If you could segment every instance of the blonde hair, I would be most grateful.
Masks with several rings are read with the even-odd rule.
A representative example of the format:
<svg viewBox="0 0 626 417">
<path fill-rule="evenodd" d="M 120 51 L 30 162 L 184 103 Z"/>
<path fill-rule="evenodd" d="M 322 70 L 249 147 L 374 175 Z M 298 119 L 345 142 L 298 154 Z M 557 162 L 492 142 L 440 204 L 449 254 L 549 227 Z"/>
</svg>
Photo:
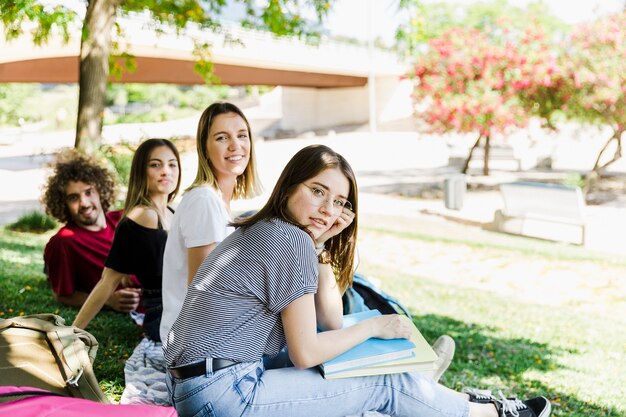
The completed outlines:
<svg viewBox="0 0 626 417">
<path fill-rule="evenodd" d="M 198 167 L 196 177 L 192 184 L 185 190 L 188 191 L 199 186 L 208 185 L 217 190 L 219 189 L 216 174 L 208 157 L 207 144 L 207 140 L 211 126 L 217 116 L 221 114 L 234 113 L 240 116 L 245 122 L 250 140 L 250 156 L 246 167 L 242 175 L 237 177 L 236 183 L 233 193 L 233 199 L 250 198 L 260 194 L 261 188 L 256 170 L 255 153 L 255 149 L 252 134 L 248 120 L 240 109 L 232 103 L 224 102 L 215 102 L 205 109 L 200 118 L 198 125 L 196 140 L 196 148 L 198 156 Z"/>
</svg>

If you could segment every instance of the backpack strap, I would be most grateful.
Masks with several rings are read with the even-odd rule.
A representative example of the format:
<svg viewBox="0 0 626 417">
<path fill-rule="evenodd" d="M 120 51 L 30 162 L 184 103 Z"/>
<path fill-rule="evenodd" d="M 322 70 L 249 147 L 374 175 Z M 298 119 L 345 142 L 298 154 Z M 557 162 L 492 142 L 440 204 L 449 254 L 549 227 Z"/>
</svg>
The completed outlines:
<svg viewBox="0 0 626 417">
<path fill-rule="evenodd" d="M 355 273 L 353 279 L 353 287 L 348 289 L 344 295 L 344 306 L 348 311 L 344 310 L 344 314 L 352 313 L 372 309 L 376 309 L 385 314 L 400 313 L 412 318 L 407 308 L 402 305 L 399 300 L 389 295 L 381 290 L 367 278 L 359 273 Z"/>
<path fill-rule="evenodd" d="M 66 379 L 65 381 L 68 388 L 74 389 L 78 389 L 78 382 L 83 374 L 84 370 L 82 365 L 80 362 L 77 350 L 77 340 L 72 338 L 74 332 L 72 327 L 60 327 L 48 332 L 47 333 L 48 342 L 52 344 L 57 352 L 62 352 L 62 358 L 69 368 L 71 373 L 70 375 L 65 375 Z"/>
<path fill-rule="evenodd" d="M 0 393 L 0 398 L 21 397 L 46 396 L 53 396 L 68 397 L 62 394 L 49 391 L 41 390 L 24 390 L 22 391 L 17 391 L 2 393 Z"/>
<path fill-rule="evenodd" d="M 99 386 L 91 371 L 85 372 L 85 366 L 91 368 L 94 359 L 98 344 L 93 336 L 87 332 L 75 327 L 62 326 L 64 327 L 57 327 L 47 334 L 48 341 L 54 346 L 56 352 L 62 352 L 62 359 L 69 369 L 72 374 L 64 375 L 66 385 L 72 394 L 76 393 L 78 397 L 83 397 L 96 400 L 102 402 L 108 402 L 107 398 L 99 389 L 95 389 L 94 386 Z M 84 340 L 93 341 L 94 345 L 89 345 L 85 344 Z M 89 396 L 85 395 L 89 392 Z"/>
</svg>

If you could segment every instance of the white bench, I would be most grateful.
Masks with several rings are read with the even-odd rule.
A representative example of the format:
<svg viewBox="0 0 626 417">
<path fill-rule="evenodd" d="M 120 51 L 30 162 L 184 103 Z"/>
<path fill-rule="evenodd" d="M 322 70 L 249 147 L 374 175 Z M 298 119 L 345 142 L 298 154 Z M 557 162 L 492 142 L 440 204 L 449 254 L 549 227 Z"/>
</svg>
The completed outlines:
<svg viewBox="0 0 626 417">
<path fill-rule="evenodd" d="M 490 167 L 500 169 L 512 169 L 518 171 L 523 171 L 531 169 L 537 166 L 538 159 L 536 153 L 530 149 L 523 147 L 502 146 L 492 145 L 490 149 L 489 157 Z M 484 147 L 479 147 L 474 150 L 470 164 L 470 168 L 478 168 L 482 167 L 484 159 Z"/>
<path fill-rule="evenodd" d="M 529 182 L 514 182 L 499 185 L 504 202 L 504 208 L 495 212 L 494 219 L 495 229 L 502 232 L 584 245 L 585 241 L 585 203 L 581 188 L 552 184 Z"/>
</svg>

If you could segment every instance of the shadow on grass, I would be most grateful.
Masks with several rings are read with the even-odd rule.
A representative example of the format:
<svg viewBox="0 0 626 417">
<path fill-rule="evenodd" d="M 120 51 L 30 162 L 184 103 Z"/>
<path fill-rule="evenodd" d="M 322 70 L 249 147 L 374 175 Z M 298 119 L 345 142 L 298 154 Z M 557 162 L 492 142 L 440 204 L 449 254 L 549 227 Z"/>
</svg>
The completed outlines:
<svg viewBox="0 0 626 417">
<path fill-rule="evenodd" d="M 442 384 L 459 391 L 467 387 L 482 389 L 502 390 L 505 395 L 513 395 L 519 398 L 528 398 L 541 395 L 549 399 L 553 407 L 552 416 L 601 417 L 618 417 L 623 415 L 620 410 L 610 407 L 605 407 L 583 401 L 572 395 L 564 393 L 537 380 L 528 379 L 525 374 L 529 371 L 549 372 L 561 367 L 550 358 L 566 354 L 571 354 L 577 351 L 569 349 L 556 349 L 545 344 L 521 338 L 504 338 L 494 337 L 495 329 L 485 326 L 460 321 L 441 315 L 428 314 L 414 317 L 414 321 L 426 339 L 432 343 L 438 337 L 443 334 L 448 334 L 455 340 L 456 348 L 454 360 L 441 380 Z"/>
<path fill-rule="evenodd" d="M 3 230 L 0 234 L 0 318 L 4 318 L 41 313 L 54 313 L 64 318 L 66 324 L 71 324 L 78 312 L 77 308 L 68 307 L 57 302 L 44 273 L 42 253 L 47 238 L 29 234 L 14 234 Z M 124 375 L 123 370 L 125 362 L 141 339 L 141 330 L 128 315 L 108 310 L 102 310 L 86 329 L 100 342 L 97 357 L 93 366 L 96 376 L 109 397 L 118 400 L 124 386 Z"/>
<path fill-rule="evenodd" d="M 94 371 L 102 386 L 106 388 L 105 393 L 120 394 L 124 386 L 124 364 L 142 338 L 142 329 L 133 322 L 128 314 L 123 314 L 109 310 L 100 312 L 90 324 L 87 330 L 99 341 L 98 355 L 94 364 Z M 72 320 L 77 312 L 77 308 L 73 313 Z"/>
<path fill-rule="evenodd" d="M 43 248 L 47 241 L 42 241 L 40 235 L 24 234 L 25 237 L 20 240 L 10 240 L 11 236 L 6 233 L 0 235 L 0 250 L 3 254 L 0 259 L 10 260 L 10 254 L 18 254 L 22 256 L 32 257 L 39 260 L 40 260 L 43 265 Z M 20 232 L 13 232 L 15 235 L 20 234 Z M 27 241 L 26 238 L 32 238 Z"/>
<path fill-rule="evenodd" d="M 558 417 L 621 417 L 625 416 L 623 408 L 621 411 L 613 407 L 601 406 L 592 402 L 584 401 L 570 394 L 567 394 L 543 384 L 538 381 L 532 381 L 533 392 L 537 395 L 541 395 L 549 399 L 552 405 L 552 411 L 551 416 Z"/>
<path fill-rule="evenodd" d="M 0 229 L 0 249 L 8 250 L 23 253 L 36 253 L 40 256 L 43 256 L 43 248 L 51 236 L 51 233 L 40 234 L 16 232 L 5 229 Z"/>
<path fill-rule="evenodd" d="M 454 338 L 457 348 L 453 365 L 454 368 L 462 369 L 470 375 L 474 373 L 483 377 L 494 375 L 508 378 L 517 376 L 531 369 L 545 371 L 555 368 L 549 357 L 559 354 L 545 344 L 525 339 L 506 339 L 494 337 L 495 329 L 480 325 L 463 322 L 447 317 L 430 314 L 416 317 L 415 321 L 427 340 L 433 340 L 442 334 L 447 334 Z"/>
</svg>

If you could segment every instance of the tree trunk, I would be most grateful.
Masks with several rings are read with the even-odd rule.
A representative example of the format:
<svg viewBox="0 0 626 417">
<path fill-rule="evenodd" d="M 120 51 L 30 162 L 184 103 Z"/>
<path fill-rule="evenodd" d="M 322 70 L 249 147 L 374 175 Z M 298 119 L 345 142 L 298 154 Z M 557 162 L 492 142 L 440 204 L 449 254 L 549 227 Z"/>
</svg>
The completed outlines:
<svg viewBox="0 0 626 417">
<path fill-rule="evenodd" d="M 116 12 L 121 0 L 89 0 L 82 31 L 79 78 L 79 96 L 77 125 L 75 141 L 75 147 L 87 153 L 92 153 L 100 146 L 103 120 L 103 114 L 106 101 L 106 90 L 109 73 L 109 59 L 112 41 L 112 30 L 116 16 Z"/>
<path fill-rule="evenodd" d="M 490 135 L 489 132 L 485 137 L 484 150 L 484 154 L 483 175 L 488 177 L 489 173 L 489 168 L 490 146 Z"/>
<path fill-rule="evenodd" d="M 589 192 L 594 184 L 600 176 L 602 170 L 618 160 L 622 157 L 622 152 L 621 137 L 626 130 L 623 128 L 615 128 L 613 134 L 601 149 L 596 159 L 594 166 L 587 176 L 584 189 L 585 193 Z M 614 140 L 617 142 L 617 146 L 613 156 L 610 160 L 603 164 L 600 162 L 604 154 Z"/>
<path fill-rule="evenodd" d="M 473 153 L 474 151 L 478 146 L 482 137 L 480 133 L 479 136 L 470 150 L 469 154 L 465 162 L 461 171 L 461 173 L 466 174 L 469 167 L 469 164 L 472 158 Z"/>
<path fill-rule="evenodd" d="M 605 144 L 599 153 L 597 157 L 592 171 L 597 173 L 599 175 L 600 171 L 618 160 L 622 157 L 621 137 L 625 130 L 624 129 L 616 128 L 613 134 Z M 617 147 L 614 154 L 612 158 L 604 164 L 600 165 L 601 158 L 606 151 L 613 140 L 617 141 Z"/>
</svg>

